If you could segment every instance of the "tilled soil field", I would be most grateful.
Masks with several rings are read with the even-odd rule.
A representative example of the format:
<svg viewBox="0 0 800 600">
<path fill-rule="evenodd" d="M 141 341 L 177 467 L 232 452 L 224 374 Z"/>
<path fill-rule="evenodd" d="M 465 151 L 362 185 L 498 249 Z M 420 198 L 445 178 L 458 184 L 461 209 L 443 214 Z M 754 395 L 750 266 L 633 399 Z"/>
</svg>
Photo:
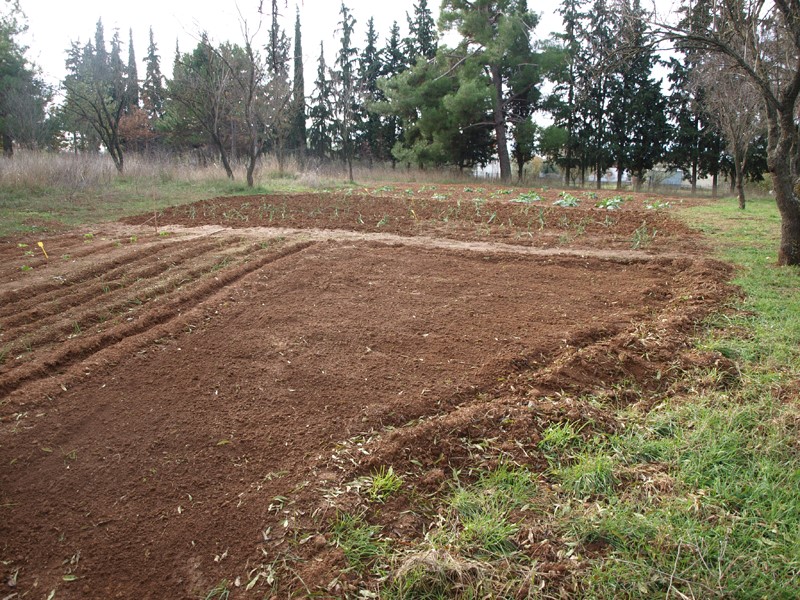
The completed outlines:
<svg viewBox="0 0 800 600">
<path fill-rule="evenodd" d="M 618 211 L 595 206 L 591 197 L 577 207 L 553 207 L 556 196 L 516 201 L 502 190 L 475 192 L 441 185 L 437 190 L 399 190 L 215 199 L 139 218 L 46 238 L 4 240 L 0 245 L 0 504 L 1 598 L 205 598 L 222 580 L 229 583 L 231 597 L 263 597 L 275 593 L 344 595 L 357 589 L 357 574 L 343 575 L 343 556 L 328 539 L 312 533 L 348 501 L 347 482 L 379 466 L 394 466 L 415 490 L 436 489 L 436 470 L 468 463 L 465 442 L 489 439 L 535 468 L 537 434 L 546 422 L 563 419 L 603 424 L 603 411 L 572 400 L 590 392 L 616 406 L 629 401 L 629 389 L 664 389 L 672 370 L 709 359 L 691 351 L 689 341 L 700 320 L 728 297 L 729 267 L 704 256 L 700 235 L 670 217 L 668 206 L 646 209 L 649 198 L 626 198 Z M 425 525 L 407 516 L 407 497 L 381 507 L 397 544 L 421 536 Z"/>
</svg>

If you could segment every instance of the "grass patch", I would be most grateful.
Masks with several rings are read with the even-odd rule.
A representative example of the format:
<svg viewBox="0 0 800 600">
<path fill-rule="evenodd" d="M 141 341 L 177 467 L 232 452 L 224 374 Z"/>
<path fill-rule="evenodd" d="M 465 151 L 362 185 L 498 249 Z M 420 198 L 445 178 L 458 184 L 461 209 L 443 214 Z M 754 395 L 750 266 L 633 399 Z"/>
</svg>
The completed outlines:
<svg viewBox="0 0 800 600">
<path fill-rule="evenodd" d="M 348 562 L 350 568 L 357 571 L 363 570 L 376 559 L 386 554 L 387 548 L 387 542 L 380 537 L 381 526 L 367 524 L 363 514 L 339 513 L 331 528 L 333 542 L 341 548 Z"/>
</svg>

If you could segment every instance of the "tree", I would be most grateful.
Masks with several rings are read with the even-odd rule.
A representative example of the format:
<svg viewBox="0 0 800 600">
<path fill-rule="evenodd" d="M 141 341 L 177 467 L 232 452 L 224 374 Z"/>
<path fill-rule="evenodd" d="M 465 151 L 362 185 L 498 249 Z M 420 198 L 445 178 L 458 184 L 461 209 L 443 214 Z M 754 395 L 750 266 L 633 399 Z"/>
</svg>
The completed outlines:
<svg viewBox="0 0 800 600">
<path fill-rule="evenodd" d="M 126 111 L 131 112 L 139 108 L 140 94 L 139 82 L 134 49 L 132 29 L 129 29 L 128 60 L 126 74 Z"/>
<path fill-rule="evenodd" d="M 545 56 L 549 57 L 548 77 L 555 83 L 553 92 L 545 102 L 546 109 L 554 117 L 554 126 L 560 130 L 558 134 L 552 128 L 547 134 L 548 154 L 551 160 L 564 167 L 564 183 L 571 186 L 573 168 L 579 165 L 576 157 L 580 151 L 577 136 L 577 93 L 580 44 L 578 37 L 581 21 L 585 15 L 581 12 L 583 0 L 562 0 L 559 12 L 562 18 L 563 33 L 557 34 L 555 42 L 545 46 Z M 555 143 L 562 140 L 563 144 L 559 145 Z"/>
<path fill-rule="evenodd" d="M 51 97 L 51 92 L 37 74 L 35 69 L 24 57 L 26 49 L 16 39 L 26 28 L 18 21 L 21 14 L 16 2 L 11 4 L 9 12 L 0 15 L 0 133 L 4 155 L 8 157 L 13 156 L 14 142 L 31 148 L 44 145 L 46 141 L 47 129 L 45 108 Z"/>
<path fill-rule="evenodd" d="M 764 128 L 761 116 L 762 110 L 762 98 L 749 79 L 732 65 L 729 58 L 724 56 L 711 56 L 694 71 L 692 78 L 694 85 L 704 88 L 703 102 L 704 108 L 710 117 L 715 120 L 727 143 L 727 148 L 733 163 L 733 184 L 736 190 L 740 209 L 745 209 L 744 181 L 750 146 L 756 142 L 763 132 Z"/>
<path fill-rule="evenodd" d="M 796 121 L 800 88 L 800 8 L 796 1 L 732 0 L 714 6 L 712 22 L 696 31 L 670 23 L 658 23 L 659 28 L 666 39 L 688 44 L 707 53 L 727 56 L 741 73 L 748 78 L 759 91 L 764 105 L 768 144 L 768 168 L 772 175 L 774 196 L 781 218 L 781 237 L 778 254 L 778 265 L 800 265 L 800 135 Z"/>
<path fill-rule="evenodd" d="M 373 109 L 374 103 L 383 101 L 383 94 L 377 84 L 383 68 L 377 46 L 377 36 L 374 25 L 374 19 L 370 18 L 367 24 L 367 34 L 365 46 L 361 53 L 358 63 L 358 75 L 360 83 L 362 98 L 360 104 L 366 109 L 361 116 L 363 124 L 360 147 L 362 156 L 366 156 L 370 162 L 375 159 L 383 160 L 387 155 L 388 150 L 384 137 L 384 131 L 380 114 Z"/>
<path fill-rule="evenodd" d="M 428 60 L 432 59 L 436 54 L 438 46 L 438 36 L 436 28 L 436 24 L 431 11 L 428 7 L 427 0 L 420 0 L 419 4 L 414 4 L 413 17 L 406 13 L 409 35 L 405 41 L 408 62 L 412 66 L 418 57 Z"/>
<path fill-rule="evenodd" d="M 149 43 L 147 55 L 145 59 L 146 65 L 146 70 L 145 79 L 142 85 L 141 94 L 144 109 L 151 120 L 157 120 L 162 118 L 164 113 L 164 80 L 160 66 L 160 58 L 157 47 L 154 41 L 154 37 L 152 28 L 149 29 Z"/>
<path fill-rule="evenodd" d="M 492 87 L 490 79 L 473 64 L 471 69 L 456 68 L 461 64 L 448 48 L 442 48 L 433 61 L 418 61 L 415 66 L 390 79 L 381 80 L 380 86 L 388 100 L 375 105 L 382 113 L 400 118 L 403 124 L 403 137 L 395 145 L 392 151 L 397 160 L 422 167 L 431 166 L 455 165 L 462 169 L 488 163 L 494 151 L 492 112 Z"/>
<path fill-rule="evenodd" d="M 185 136 L 202 135 L 207 136 L 218 153 L 227 177 L 233 180 L 234 176 L 226 134 L 231 123 L 233 75 L 219 52 L 212 45 L 204 33 L 196 48 L 190 53 L 177 56 L 173 69 L 173 76 L 168 85 L 168 128 L 174 133 Z"/>
<path fill-rule="evenodd" d="M 323 42 L 320 42 L 320 53 L 318 61 L 317 77 L 310 101 L 309 114 L 310 119 L 309 140 L 310 152 L 319 159 L 325 159 L 331 156 L 333 131 L 333 114 L 332 85 L 330 80 L 329 71 L 325 61 Z"/>
<path fill-rule="evenodd" d="M 538 22 L 537 16 L 527 9 L 527 0 L 444 0 L 441 7 L 440 26 L 443 30 L 456 29 L 462 39 L 456 50 L 459 69 L 462 62 L 467 69 L 481 69 L 488 77 L 492 87 L 492 124 L 494 131 L 501 176 L 502 180 L 511 180 L 511 167 L 508 146 L 507 125 L 513 119 L 514 107 L 517 103 L 534 101 L 538 94 L 539 77 L 534 54 L 530 42 L 530 33 Z"/>
<path fill-rule="evenodd" d="M 514 129 L 514 139 L 512 147 L 512 154 L 517 166 L 517 176 L 519 181 L 522 181 L 524 173 L 524 165 L 534 158 L 537 145 L 536 140 L 538 129 L 531 117 L 527 117 L 526 119 L 517 123 Z"/>
<path fill-rule="evenodd" d="M 401 47 L 400 28 L 396 21 L 392 25 L 389 38 L 381 52 L 382 60 L 381 78 L 390 79 L 404 71 L 408 66 Z M 383 137 L 388 153 L 388 157 L 392 162 L 394 168 L 397 159 L 391 151 L 400 139 L 401 133 L 401 122 L 399 116 L 393 113 L 388 113 L 383 120 Z"/>
<path fill-rule="evenodd" d="M 283 146 L 282 142 L 289 130 L 290 116 L 289 106 L 292 94 L 287 77 L 287 63 L 276 72 L 270 72 L 278 63 L 265 64 L 258 52 L 254 51 L 253 42 L 259 28 L 251 34 L 246 21 L 242 19 L 240 23 L 244 42 L 244 65 L 234 62 L 236 56 L 232 55 L 233 60 L 227 63 L 237 85 L 240 98 L 236 105 L 239 109 L 238 116 L 246 131 L 246 180 L 248 187 L 254 187 L 254 173 L 258 160 L 263 153 L 268 136 L 281 140 L 279 148 Z M 276 7 L 273 0 L 273 24 L 276 20 Z"/>
<path fill-rule="evenodd" d="M 670 95 L 668 101 L 668 113 L 674 125 L 672 142 L 669 154 L 669 162 L 672 167 L 681 169 L 691 185 L 692 194 L 696 193 L 698 178 L 715 171 L 713 157 L 707 150 L 717 146 L 718 133 L 714 125 L 702 108 L 703 89 L 691 83 L 690 76 L 703 59 L 703 52 L 689 44 L 677 42 L 675 49 L 682 54 L 682 60 L 672 56 L 669 62 Z M 710 4 L 698 1 L 695 5 L 682 7 L 680 26 L 692 31 L 702 30 L 710 21 Z M 712 158 L 712 163 L 708 164 L 707 158 Z"/>
<path fill-rule="evenodd" d="M 289 89 L 290 40 L 286 35 L 279 23 L 279 14 L 277 0 L 272 0 L 271 24 L 269 32 L 269 42 L 267 48 L 266 68 L 268 72 L 265 76 L 269 78 L 269 87 L 275 96 L 283 95 L 283 89 Z M 269 126 L 270 131 L 266 141 L 274 152 L 278 162 L 280 173 L 284 171 L 287 146 L 291 143 L 292 131 L 295 121 L 290 115 L 281 115 L 280 119 L 276 113 Z M 290 113 L 291 101 L 286 111 Z"/>
<path fill-rule="evenodd" d="M 289 138 L 290 145 L 301 160 L 305 155 L 307 148 L 306 115 L 304 76 L 299 8 L 296 15 L 294 43 L 293 85 L 291 111 L 291 132 Z"/>
<path fill-rule="evenodd" d="M 580 166 L 582 183 L 587 169 L 592 168 L 595 174 L 596 188 L 600 188 L 603 175 L 614 162 L 609 141 L 610 136 L 609 105 L 611 99 L 612 79 L 615 51 L 614 19 L 606 0 L 595 0 L 581 29 L 581 46 L 579 58 L 578 77 L 578 103 L 577 110 L 580 116 L 578 135 L 583 149 Z"/>
<path fill-rule="evenodd" d="M 68 73 L 63 84 L 65 92 L 64 113 L 77 131 L 84 134 L 88 129 L 94 133 L 106 149 L 118 172 L 122 173 L 124 169 L 124 156 L 122 140 L 120 133 L 120 123 L 127 106 L 125 71 L 121 58 L 121 43 L 116 32 L 112 40 L 112 52 L 108 52 L 105 45 L 102 21 L 98 20 L 95 34 L 95 45 L 88 44 L 81 50 L 75 43 L 71 48 L 67 62 Z"/>
<path fill-rule="evenodd" d="M 621 0 L 620 5 L 620 17 L 617 38 L 619 46 L 616 51 L 617 59 L 612 73 L 609 109 L 611 148 L 617 167 L 617 189 L 621 189 L 622 174 L 626 170 L 630 171 L 635 189 L 639 188 L 646 172 L 665 156 L 669 135 L 669 130 L 666 115 L 666 100 L 661 92 L 661 82 L 654 79 L 652 73 L 656 58 L 647 28 L 647 16 L 640 6 L 639 0 Z"/>
<path fill-rule="evenodd" d="M 340 44 L 335 63 L 335 67 L 331 74 L 333 82 L 334 101 L 334 129 L 341 156 L 348 169 L 349 182 L 353 182 L 354 134 L 357 127 L 357 118 L 359 114 L 359 107 L 358 102 L 361 91 L 361 82 L 356 71 L 356 58 L 359 52 L 353 45 L 352 38 L 356 21 L 343 1 L 340 10 L 341 20 L 339 24 Z"/>
</svg>

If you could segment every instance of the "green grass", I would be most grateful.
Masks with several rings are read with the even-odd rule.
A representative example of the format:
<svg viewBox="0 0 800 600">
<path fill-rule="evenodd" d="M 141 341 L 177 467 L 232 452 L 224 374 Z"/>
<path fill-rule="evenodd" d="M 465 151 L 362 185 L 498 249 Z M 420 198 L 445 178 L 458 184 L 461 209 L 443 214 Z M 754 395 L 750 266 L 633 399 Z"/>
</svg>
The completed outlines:
<svg viewBox="0 0 800 600">
<path fill-rule="evenodd" d="M 381 527 L 367 523 L 362 514 L 339 513 L 331 528 L 333 542 L 342 550 L 348 562 L 349 568 L 360 571 L 377 559 L 385 555 L 387 551 L 387 543 L 380 536 Z"/>
<path fill-rule="evenodd" d="M 618 465 L 635 465 L 644 461 L 659 461 L 673 488 L 662 493 L 646 492 L 646 485 L 629 485 L 625 493 L 610 499 L 599 510 L 585 512 L 569 523 L 576 544 L 601 540 L 609 551 L 593 562 L 581 581 L 586 596 L 596 598 L 698 597 L 795 598 L 800 575 L 800 415 L 796 394 L 792 399 L 781 397 L 781 390 L 797 382 L 800 371 L 800 274 L 796 268 L 774 267 L 779 223 L 773 201 L 752 201 L 744 213 L 728 202 L 690 209 L 685 214 L 692 223 L 711 232 L 721 257 L 741 266 L 736 281 L 744 293 L 732 316 L 716 316 L 713 329 L 699 343 L 707 349 L 714 349 L 736 359 L 740 370 L 739 384 L 697 389 L 687 397 L 667 398 L 657 410 L 632 418 L 635 425 L 629 433 L 614 440 L 609 451 L 595 455 Z"/>
</svg>

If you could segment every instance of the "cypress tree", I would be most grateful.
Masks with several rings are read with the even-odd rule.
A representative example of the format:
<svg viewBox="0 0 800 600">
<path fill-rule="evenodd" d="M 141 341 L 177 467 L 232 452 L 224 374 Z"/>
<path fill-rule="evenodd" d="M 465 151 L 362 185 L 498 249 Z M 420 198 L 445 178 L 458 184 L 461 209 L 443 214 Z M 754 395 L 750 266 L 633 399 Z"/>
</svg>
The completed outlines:
<svg viewBox="0 0 800 600">
<path fill-rule="evenodd" d="M 140 92 L 136 62 L 133 42 L 132 29 L 129 30 L 128 60 L 126 74 L 126 112 L 130 113 L 139 107 Z"/>
<path fill-rule="evenodd" d="M 438 36 L 435 22 L 426 0 L 420 0 L 419 4 L 415 4 L 413 17 L 406 15 L 410 35 L 406 39 L 406 47 L 408 59 L 412 65 L 418 56 L 430 61 L 435 55 L 438 47 Z"/>
<path fill-rule="evenodd" d="M 317 77 L 309 106 L 310 127 L 308 133 L 309 148 L 312 154 L 320 159 L 325 159 L 330 157 L 332 149 L 332 139 L 333 119 L 332 100 L 333 92 L 324 55 L 324 49 L 323 42 L 320 42 L 320 53 L 318 61 Z"/>
<path fill-rule="evenodd" d="M 385 99 L 377 84 L 378 80 L 383 68 L 377 44 L 377 36 L 374 25 L 374 19 L 370 18 L 367 24 L 367 34 L 366 43 L 359 60 L 359 76 L 363 99 L 364 113 L 362 117 L 364 121 L 361 144 L 361 149 L 370 161 L 374 159 L 382 160 L 388 156 L 388 150 L 383 135 L 383 129 L 380 116 L 372 107 L 374 103 Z"/>
<path fill-rule="evenodd" d="M 164 93 L 163 78 L 160 67 L 160 59 L 154 39 L 152 26 L 149 31 L 149 44 L 146 59 L 146 73 L 141 92 L 144 108 L 148 115 L 152 119 L 159 119 L 163 117 L 164 113 Z"/>
<path fill-rule="evenodd" d="M 302 158 L 305 154 L 307 147 L 306 116 L 305 110 L 304 71 L 302 49 L 300 16 L 298 8 L 296 16 L 294 43 L 293 70 L 293 86 L 291 126 L 292 130 L 290 137 L 290 143 L 298 157 Z"/>
</svg>

